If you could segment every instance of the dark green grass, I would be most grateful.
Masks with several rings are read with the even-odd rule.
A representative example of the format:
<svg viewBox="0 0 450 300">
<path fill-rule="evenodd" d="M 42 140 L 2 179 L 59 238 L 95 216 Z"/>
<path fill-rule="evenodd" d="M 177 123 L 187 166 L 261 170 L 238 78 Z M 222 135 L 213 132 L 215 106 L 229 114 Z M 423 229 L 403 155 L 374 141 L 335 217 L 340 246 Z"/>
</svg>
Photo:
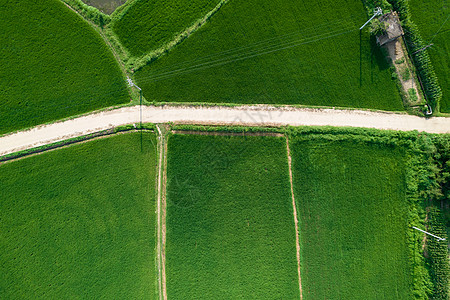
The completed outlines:
<svg viewBox="0 0 450 300">
<path fill-rule="evenodd" d="M 360 35 L 358 29 L 367 19 L 365 10 L 360 0 L 340 1 L 257 0 L 253 1 L 230 1 L 199 30 L 167 55 L 136 72 L 137 83 L 143 88 L 145 97 L 152 100 L 173 102 L 270 103 L 316 105 L 403 110 L 402 102 L 383 55 L 365 31 Z M 301 44 L 294 47 L 266 54 L 259 54 L 295 44 Z M 241 59 L 254 54 L 260 55 L 245 59 Z M 223 52 L 238 48 L 237 52 Z M 158 77 L 159 73 L 167 76 Z"/>
<path fill-rule="evenodd" d="M 310 139 L 312 140 L 294 140 L 292 144 L 294 189 L 300 219 L 301 259 L 301 271 L 304 299 L 411 299 L 412 281 L 408 257 L 408 248 L 406 236 L 408 207 L 406 202 L 404 153 L 398 149 L 389 148 L 385 146 L 358 144 L 348 141 L 325 141 Z"/>
<path fill-rule="evenodd" d="M 432 43 L 434 45 L 427 50 L 429 54 L 439 82 L 443 94 L 440 106 L 441 112 L 450 113 L 450 27 L 450 19 L 447 19 L 450 13 L 449 4 L 447 1 L 437 0 L 410 0 L 411 18 L 417 25 L 424 40 L 427 44 Z"/>
<path fill-rule="evenodd" d="M 219 2 L 218 0 L 182 0 L 172 1 L 138 0 L 118 19 L 113 24 L 112 29 L 118 36 L 123 45 L 128 49 L 133 56 L 139 56 L 157 48 L 170 41 L 178 34 L 197 20 L 201 18 Z"/>
<path fill-rule="evenodd" d="M 292 209 L 285 142 L 284 138 L 266 137 L 245 137 L 174 135 L 169 138 L 168 151 L 167 224 L 166 270 L 168 298 L 176 299 L 298 299 L 299 295 L 296 256 L 294 223 Z"/>
<path fill-rule="evenodd" d="M 128 98 L 128 93 L 119 68 L 112 54 L 97 32 L 60 1 L 54 0 L 33 1 L 29 0 L 18 1 L 2 0 L 0 6 L 0 59 L 0 134 L 113 105 L 126 102 Z"/>
<path fill-rule="evenodd" d="M 141 299 L 145 298 L 156 299 L 155 236 L 155 139 L 153 134 L 143 134 L 143 154 L 140 149 L 140 134 L 133 133 L 114 136 L 85 143 L 0 165 L 0 293 L 2 299 Z"/>
</svg>

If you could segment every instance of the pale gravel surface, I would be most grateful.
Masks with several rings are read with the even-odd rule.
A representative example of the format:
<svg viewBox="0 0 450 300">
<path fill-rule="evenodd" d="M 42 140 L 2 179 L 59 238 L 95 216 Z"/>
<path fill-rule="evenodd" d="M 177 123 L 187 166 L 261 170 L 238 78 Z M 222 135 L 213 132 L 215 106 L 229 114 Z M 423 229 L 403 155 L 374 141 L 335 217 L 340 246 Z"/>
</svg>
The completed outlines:
<svg viewBox="0 0 450 300">
<path fill-rule="evenodd" d="M 170 122 L 196 124 L 276 125 L 314 125 L 321 126 L 325 125 L 359 127 L 408 131 L 413 130 L 424 131 L 432 133 L 450 133 L 450 118 L 434 117 L 429 119 L 403 114 L 354 110 L 320 109 L 261 106 L 224 107 L 178 106 L 143 106 L 143 122 L 160 123 Z M 139 105 L 100 112 L 70 120 L 40 126 L 27 130 L 0 137 L 0 155 L 6 154 L 55 142 L 70 138 L 95 132 L 121 125 L 140 122 Z"/>
</svg>

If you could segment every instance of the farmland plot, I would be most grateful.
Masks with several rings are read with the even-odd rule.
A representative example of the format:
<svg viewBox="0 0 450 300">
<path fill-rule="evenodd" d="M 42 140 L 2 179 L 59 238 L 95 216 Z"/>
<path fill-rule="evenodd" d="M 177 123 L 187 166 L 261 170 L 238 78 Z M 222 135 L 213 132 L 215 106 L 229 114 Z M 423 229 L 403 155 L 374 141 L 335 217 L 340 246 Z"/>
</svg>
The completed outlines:
<svg viewBox="0 0 450 300">
<path fill-rule="evenodd" d="M 32 126 L 109 106 L 126 102 L 129 98 L 126 86 L 120 70 L 112 54 L 97 32 L 59 0 L 27 1 L 2 0 L 0 7 L 0 23 L 2 28 L 0 35 L 0 134 Z"/>
<path fill-rule="evenodd" d="M 88 142 L 49 152 L 0 165 L 0 288 L 2 299 L 131 299 L 156 298 L 155 241 L 155 146 L 156 140 L 154 134 L 143 134 L 143 153 L 140 149 L 140 135 L 132 133 L 120 135 Z"/>
<path fill-rule="evenodd" d="M 285 139 L 276 137 L 239 137 L 221 136 L 171 135 L 168 144 L 167 231 L 166 260 L 167 294 L 169 299 L 273 299 L 278 298 L 299 299 L 294 223 L 288 171 Z"/>
<path fill-rule="evenodd" d="M 418 27 L 423 38 L 428 43 L 434 44 L 427 50 L 429 54 L 439 82 L 443 94 L 440 105 L 442 112 L 450 113 L 450 27 L 449 13 L 450 13 L 449 3 L 445 1 L 435 0 L 422 1 L 420 0 L 410 0 L 411 18 Z"/>
<path fill-rule="evenodd" d="M 359 144 L 349 141 L 329 141 L 309 139 L 292 141 L 294 189 L 300 218 L 301 266 L 302 283 L 305 299 L 412 299 L 412 282 L 406 233 L 408 209 L 406 203 L 405 170 L 404 154 L 402 150 L 378 145 Z"/>
<path fill-rule="evenodd" d="M 118 36 L 121 42 L 130 52 L 134 56 L 139 56 L 156 49 L 170 41 L 178 34 L 191 25 L 197 20 L 201 18 L 217 4 L 220 0 L 178 0 L 176 1 L 138 0 L 131 4 L 129 8 L 121 13 L 119 12 L 114 19 L 113 30 Z"/>
<path fill-rule="evenodd" d="M 138 85 L 142 87 L 146 98 L 152 101 L 177 102 L 199 102 L 251 104 L 258 103 L 315 105 L 347 107 L 372 108 L 387 110 L 404 110 L 395 82 L 391 78 L 389 66 L 380 50 L 365 30 L 360 34 L 358 28 L 368 19 L 361 1 L 330 1 L 258 0 L 253 1 L 230 1 L 198 31 L 166 55 L 140 70 L 136 74 Z"/>
</svg>

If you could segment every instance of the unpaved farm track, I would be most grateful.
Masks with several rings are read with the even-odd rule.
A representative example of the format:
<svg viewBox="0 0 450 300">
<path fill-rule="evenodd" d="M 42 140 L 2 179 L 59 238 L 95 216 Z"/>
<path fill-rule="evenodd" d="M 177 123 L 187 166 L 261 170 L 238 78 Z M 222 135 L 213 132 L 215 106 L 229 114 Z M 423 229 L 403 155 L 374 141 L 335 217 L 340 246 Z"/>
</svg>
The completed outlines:
<svg viewBox="0 0 450 300">
<path fill-rule="evenodd" d="M 169 122 L 195 124 L 262 125 L 273 125 L 280 126 L 285 125 L 300 126 L 304 125 L 317 126 L 344 126 L 399 130 L 406 131 L 415 130 L 433 133 L 450 133 L 450 118 L 435 117 L 428 119 L 410 115 L 380 112 L 353 110 L 319 109 L 284 107 L 274 107 L 265 105 L 257 106 L 224 107 L 216 106 L 208 107 L 196 106 L 143 106 L 143 122 L 158 123 L 164 123 Z M 61 122 L 41 126 L 0 137 L 0 156 L 18 151 L 40 146 L 74 137 L 80 136 L 126 124 L 140 122 L 139 105 L 100 112 Z"/>
</svg>

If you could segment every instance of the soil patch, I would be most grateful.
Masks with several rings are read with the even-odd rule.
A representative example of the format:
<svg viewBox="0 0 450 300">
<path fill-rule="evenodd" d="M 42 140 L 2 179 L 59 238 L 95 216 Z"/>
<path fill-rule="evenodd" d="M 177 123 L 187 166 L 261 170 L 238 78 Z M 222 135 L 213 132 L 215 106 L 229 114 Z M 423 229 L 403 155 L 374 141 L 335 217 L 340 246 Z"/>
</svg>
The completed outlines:
<svg viewBox="0 0 450 300">
<path fill-rule="evenodd" d="M 125 0 L 81 0 L 86 4 L 97 8 L 102 12 L 106 14 L 110 14 L 113 13 L 116 8 L 122 5 L 127 1 Z"/>
</svg>

